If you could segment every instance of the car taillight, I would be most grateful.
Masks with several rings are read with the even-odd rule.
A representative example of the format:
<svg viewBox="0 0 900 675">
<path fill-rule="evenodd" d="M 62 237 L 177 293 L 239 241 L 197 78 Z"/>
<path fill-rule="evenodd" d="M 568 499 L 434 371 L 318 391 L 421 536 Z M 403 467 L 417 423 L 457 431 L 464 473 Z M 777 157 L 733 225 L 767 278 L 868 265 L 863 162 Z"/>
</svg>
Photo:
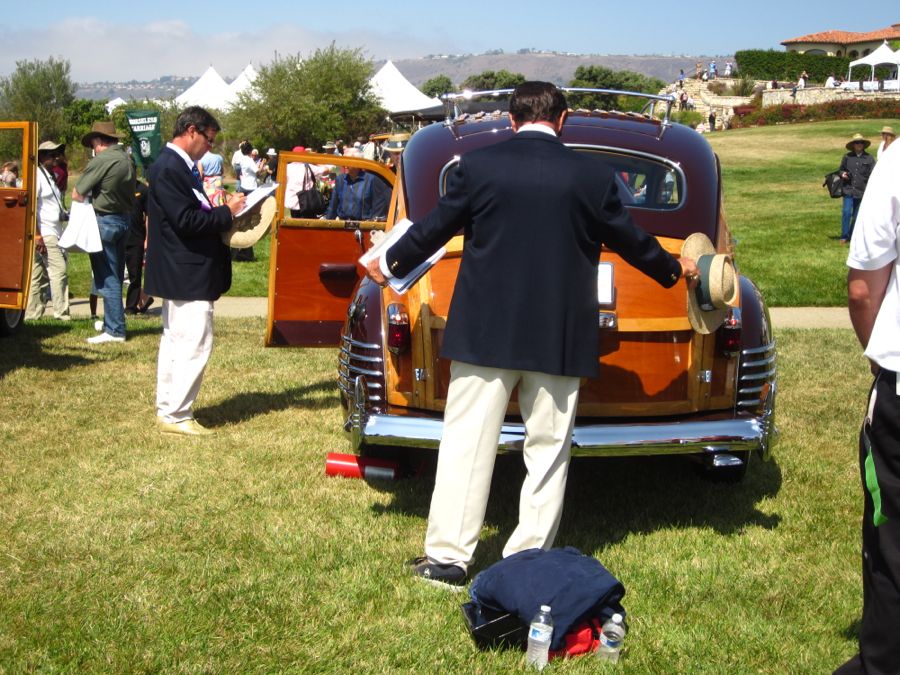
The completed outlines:
<svg viewBox="0 0 900 675">
<path fill-rule="evenodd" d="M 723 324 L 719 330 L 719 340 L 722 353 L 728 357 L 735 357 L 740 353 L 741 343 L 741 324 L 740 311 L 732 309 L 728 314 Z"/>
<path fill-rule="evenodd" d="M 411 340 L 408 311 L 404 305 L 396 303 L 389 305 L 387 309 L 387 316 L 388 320 L 387 325 L 387 345 L 390 352 L 396 355 L 401 354 L 409 348 Z"/>
</svg>

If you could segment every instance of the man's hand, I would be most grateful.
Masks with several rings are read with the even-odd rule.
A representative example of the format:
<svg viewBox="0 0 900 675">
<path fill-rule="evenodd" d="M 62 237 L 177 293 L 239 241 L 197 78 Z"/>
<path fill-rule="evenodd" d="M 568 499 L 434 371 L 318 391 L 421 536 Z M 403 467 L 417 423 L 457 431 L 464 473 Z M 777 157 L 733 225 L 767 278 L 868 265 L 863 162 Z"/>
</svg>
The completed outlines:
<svg viewBox="0 0 900 675">
<path fill-rule="evenodd" d="M 681 267 L 681 272 L 682 276 L 686 281 L 688 289 L 693 290 L 698 286 L 700 273 L 695 261 L 692 259 L 684 257 L 679 257 L 678 261 Z"/>
<path fill-rule="evenodd" d="M 366 268 L 366 274 L 370 279 L 380 286 L 386 285 L 387 280 L 380 268 L 380 260 L 377 256 L 368 262 Z"/>
<path fill-rule="evenodd" d="M 236 193 L 227 197 L 226 198 L 226 203 L 233 217 L 243 209 L 246 201 L 246 195 L 242 193 Z"/>
</svg>

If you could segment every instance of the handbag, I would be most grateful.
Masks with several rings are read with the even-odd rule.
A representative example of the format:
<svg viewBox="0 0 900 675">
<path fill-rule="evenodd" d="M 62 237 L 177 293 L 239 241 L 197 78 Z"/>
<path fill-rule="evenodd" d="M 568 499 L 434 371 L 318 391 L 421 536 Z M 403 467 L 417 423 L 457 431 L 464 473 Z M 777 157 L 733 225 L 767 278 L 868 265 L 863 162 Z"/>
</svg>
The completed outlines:
<svg viewBox="0 0 900 675">
<path fill-rule="evenodd" d="M 59 247 L 70 250 L 77 250 L 89 253 L 94 253 L 102 250 L 102 243 L 95 211 L 90 203 L 73 201 L 69 222 L 58 242 Z"/>
<path fill-rule="evenodd" d="M 301 189 L 297 193 L 298 204 L 297 209 L 301 217 L 316 217 L 324 213 L 326 206 L 325 200 L 318 188 L 310 166 L 307 164 L 303 185 L 311 184 L 312 188 L 305 190 Z"/>
<path fill-rule="evenodd" d="M 842 194 L 844 182 L 839 170 L 826 175 L 823 183 L 823 187 L 826 187 L 831 198 L 838 198 L 843 196 Z"/>
</svg>

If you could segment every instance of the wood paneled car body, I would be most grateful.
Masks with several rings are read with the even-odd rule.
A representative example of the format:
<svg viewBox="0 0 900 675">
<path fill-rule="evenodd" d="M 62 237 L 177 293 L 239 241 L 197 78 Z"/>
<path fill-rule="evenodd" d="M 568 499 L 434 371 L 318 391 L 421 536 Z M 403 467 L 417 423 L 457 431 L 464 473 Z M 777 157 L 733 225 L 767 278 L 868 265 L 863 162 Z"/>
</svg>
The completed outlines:
<svg viewBox="0 0 900 675">
<path fill-rule="evenodd" d="M 444 188 L 447 173 L 465 152 L 507 139 L 513 134 L 506 112 L 451 115 L 414 133 L 406 148 L 398 174 L 366 160 L 321 155 L 281 153 L 279 176 L 292 160 L 362 167 L 394 186 L 385 221 L 331 221 L 278 216 L 273 243 L 267 335 L 268 345 L 339 345 L 338 380 L 353 452 L 377 457 L 398 448 L 437 448 L 442 432 L 442 417 L 449 377 L 449 363 L 438 356 L 463 247 L 462 234 L 449 241 L 445 257 L 404 296 L 367 281 L 354 262 L 368 245 L 368 231 L 387 228 L 402 218 L 419 219 L 435 205 Z M 774 432 L 775 346 L 767 308 L 754 283 L 739 276 L 739 299 L 721 328 L 708 336 L 694 331 L 688 321 L 684 283 L 665 290 L 607 249 L 602 250 L 598 289 L 601 299 L 597 332 L 582 339 L 600 341 L 600 376 L 583 382 L 572 446 L 573 455 L 685 454 L 701 460 L 714 476 L 742 478 L 752 451 L 768 456 Z M 733 244 L 724 218 L 719 161 L 706 140 L 690 128 L 668 121 L 668 100 L 647 97 L 666 108 L 664 115 L 571 110 L 560 139 L 569 146 L 615 168 L 619 190 L 637 224 L 655 236 L 667 251 L 679 254 L 683 240 L 693 232 L 705 232 L 720 253 L 733 253 Z M 501 453 L 520 449 L 524 431 L 514 398 L 500 439 Z M 541 331 L 541 316 L 534 316 L 533 331 Z"/>
<path fill-rule="evenodd" d="M 19 175 L 13 185 L 0 182 L 0 336 L 10 335 L 21 327 L 28 294 L 34 250 L 36 187 L 37 123 L 32 122 L 0 122 L 0 163 L 15 163 Z"/>
</svg>

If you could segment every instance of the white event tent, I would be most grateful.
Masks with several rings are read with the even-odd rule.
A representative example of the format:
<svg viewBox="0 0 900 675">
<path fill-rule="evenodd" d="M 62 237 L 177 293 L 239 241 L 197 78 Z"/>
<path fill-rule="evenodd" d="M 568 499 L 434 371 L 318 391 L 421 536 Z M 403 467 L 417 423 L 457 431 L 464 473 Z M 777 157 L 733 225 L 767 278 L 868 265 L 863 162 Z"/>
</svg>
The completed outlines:
<svg viewBox="0 0 900 675">
<path fill-rule="evenodd" d="M 894 52 L 888 45 L 886 40 L 884 43 L 875 50 L 866 56 L 857 60 L 850 62 L 847 79 L 851 80 L 851 72 L 854 67 L 862 65 L 867 65 L 871 67 L 871 80 L 875 79 L 874 72 L 877 65 L 889 65 L 900 66 L 900 50 Z"/>
<path fill-rule="evenodd" d="M 387 61 L 377 73 L 370 79 L 369 83 L 374 93 L 381 101 L 382 106 L 391 113 L 415 111 L 440 105 L 441 101 L 437 98 L 428 97 L 413 85 L 405 78 L 391 61 Z"/>
<path fill-rule="evenodd" d="M 196 105 L 216 109 L 225 109 L 229 103 L 230 91 L 229 86 L 212 65 L 210 66 L 199 79 L 186 90 L 175 98 L 175 102 L 180 106 L 187 106 Z"/>
<path fill-rule="evenodd" d="M 258 75 L 257 71 L 253 68 L 252 64 L 248 64 L 235 80 L 228 85 L 229 92 L 225 104 L 224 109 L 228 109 L 236 103 L 239 94 L 249 89 Z"/>
</svg>

